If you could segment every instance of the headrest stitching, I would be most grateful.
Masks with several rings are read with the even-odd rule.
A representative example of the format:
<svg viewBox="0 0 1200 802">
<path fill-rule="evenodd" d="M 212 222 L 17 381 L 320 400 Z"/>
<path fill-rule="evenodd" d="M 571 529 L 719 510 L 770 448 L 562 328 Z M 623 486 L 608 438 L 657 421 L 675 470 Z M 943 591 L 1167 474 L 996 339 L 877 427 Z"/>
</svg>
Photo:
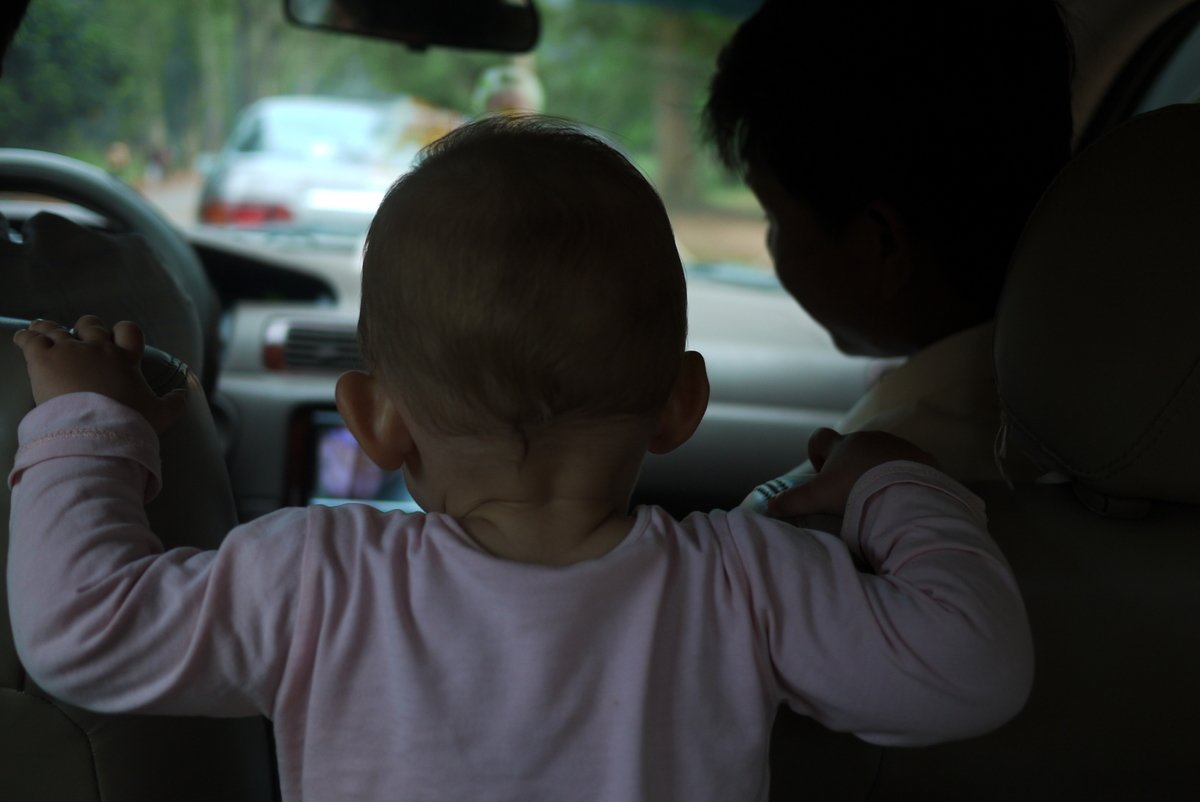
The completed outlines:
<svg viewBox="0 0 1200 802">
<path fill-rule="evenodd" d="M 1006 471 L 1005 463 L 1008 453 L 1008 417 L 1007 410 L 1001 405 L 1000 418 L 1000 425 L 996 433 L 993 443 L 993 458 L 995 466 L 1001 478 L 1009 489 L 1014 489 L 1014 483 Z"/>
<path fill-rule="evenodd" d="M 1066 472 L 1077 479 L 1097 480 L 1109 477 L 1128 464 L 1139 453 L 1153 446 L 1169 430 L 1169 426 L 1185 409 L 1191 409 L 1190 405 L 1181 402 L 1191 397 L 1196 389 L 1200 388 L 1200 358 L 1197 358 L 1169 400 L 1151 420 L 1140 435 L 1128 449 L 1114 457 L 1107 463 L 1091 471 L 1086 471 L 1045 445 L 1009 406 L 1001 399 L 1002 421 L 1013 426 L 1030 442 L 1036 445 L 1045 455 Z"/>
<path fill-rule="evenodd" d="M 1168 401 L 1148 423 L 1142 433 L 1123 454 L 1117 455 L 1107 464 L 1098 468 L 1096 473 L 1088 474 L 1089 478 L 1099 478 L 1110 475 L 1126 465 L 1140 452 L 1152 447 L 1170 429 L 1170 425 L 1186 409 L 1192 409 L 1191 405 L 1182 402 L 1191 397 L 1200 386 L 1200 358 L 1197 358 Z"/>
<path fill-rule="evenodd" d="M 1034 435 L 1031 429 L 1023 423 L 1021 419 L 1001 398 L 1001 418 L 1003 423 L 1006 441 L 1011 441 L 1008 434 L 1010 429 L 1015 429 L 1020 436 L 1020 441 L 1037 447 L 1052 465 L 1061 467 L 1065 470 L 1070 471 L 1069 464 L 1054 451 L 1042 443 L 1040 439 Z M 1045 463 L 1034 455 L 1030 455 L 1038 465 L 1045 467 Z M 1004 450 L 1007 452 L 1007 442 Z"/>
</svg>

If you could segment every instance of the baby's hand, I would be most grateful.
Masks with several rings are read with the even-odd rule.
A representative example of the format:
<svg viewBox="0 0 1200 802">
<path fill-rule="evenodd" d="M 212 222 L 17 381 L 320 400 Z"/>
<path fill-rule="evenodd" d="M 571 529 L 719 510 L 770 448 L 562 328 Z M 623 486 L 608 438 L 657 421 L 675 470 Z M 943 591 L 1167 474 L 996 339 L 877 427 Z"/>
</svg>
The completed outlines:
<svg viewBox="0 0 1200 802">
<path fill-rule="evenodd" d="M 159 434 L 182 415 L 186 402 L 186 389 L 179 388 L 162 397 L 157 396 L 141 373 L 140 363 L 144 350 L 144 340 L 140 327 L 129 321 L 118 322 L 110 331 L 98 317 L 86 314 L 77 321 L 74 334 L 53 321 L 39 320 L 14 334 L 13 342 L 23 351 L 35 402 L 40 404 L 61 395 L 77 392 L 97 392 L 139 411 Z"/>
<path fill-rule="evenodd" d="M 809 481 L 783 493 L 770 502 L 767 510 L 776 517 L 789 518 L 815 514 L 842 514 L 852 488 L 861 476 L 875 466 L 894 460 L 910 460 L 938 467 L 935 459 L 928 453 L 906 440 L 881 431 L 861 431 L 842 435 L 826 427 L 814 432 L 809 441 L 809 459 L 819 472 Z"/>
</svg>

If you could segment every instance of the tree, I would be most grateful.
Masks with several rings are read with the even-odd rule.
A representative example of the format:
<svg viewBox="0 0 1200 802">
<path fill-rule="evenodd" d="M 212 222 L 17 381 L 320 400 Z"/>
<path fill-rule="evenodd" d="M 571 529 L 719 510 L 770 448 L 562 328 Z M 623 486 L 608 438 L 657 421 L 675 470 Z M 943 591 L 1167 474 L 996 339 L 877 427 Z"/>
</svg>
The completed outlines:
<svg viewBox="0 0 1200 802">
<path fill-rule="evenodd" d="M 544 33 L 539 58 L 543 71 L 548 111 L 588 122 L 610 132 L 619 132 L 618 139 L 653 178 L 664 197 L 673 205 L 687 205 L 699 202 L 699 170 L 696 146 L 699 114 L 713 67 L 713 54 L 732 33 L 736 21 L 716 14 L 684 14 L 673 9 L 642 5 L 562 0 L 542 5 Z"/>
<path fill-rule="evenodd" d="M 166 145 L 184 162 L 199 152 L 215 150 L 225 141 L 240 109 L 263 96 L 285 93 L 308 93 L 380 98 L 405 94 L 460 112 L 477 113 L 472 100 L 484 71 L 510 61 L 510 55 L 436 48 L 418 53 L 392 42 L 307 30 L 286 22 L 279 3 L 254 0 L 38 0 L 30 8 L 0 81 L 0 100 L 9 111 L 0 121 L 0 145 L 40 147 L 98 160 L 110 142 L 122 139 L 138 153 Z M 685 14 L 670 8 L 589 0 L 547 0 L 540 4 L 543 35 L 533 62 L 543 88 L 547 112 L 587 122 L 626 150 L 653 178 L 668 201 L 676 205 L 698 202 L 703 163 L 695 146 L 699 113 L 717 49 L 732 32 L 735 21 L 715 14 Z"/>
<path fill-rule="evenodd" d="M 98 130 L 112 135 L 113 119 L 107 112 L 111 88 L 121 83 L 128 71 L 121 45 L 99 19 L 86 13 L 88 0 L 40 0 L 31 6 L 6 59 L 3 78 L 0 82 L 0 105 L 7 111 L 0 118 L 0 141 L 8 146 L 66 150 L 80 148 Z M 64 127 L 63 120 L 72 120 L 71 124 Z"/>
</svg>

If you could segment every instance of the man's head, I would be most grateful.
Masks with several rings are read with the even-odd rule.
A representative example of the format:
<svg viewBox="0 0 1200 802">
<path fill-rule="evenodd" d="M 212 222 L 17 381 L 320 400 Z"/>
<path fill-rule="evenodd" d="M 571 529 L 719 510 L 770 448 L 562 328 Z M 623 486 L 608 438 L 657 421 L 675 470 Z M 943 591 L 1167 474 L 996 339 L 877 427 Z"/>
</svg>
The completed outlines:
<svg viewBox="0 0 1200 802">
<path fill-rule="evenodd" d="M 989 4 L 942 0 L 769 0 L 737 31 L 720 56 L 704 115 L 705 127 L 725 164 L 746 176 L 773 223 L 771 248 L 784 285 L 831 331 L 844 349 L 862 353 L 903 354 L 992 316 L 1015 240 L 1040 194 L 1070 155 L 1072 129 L 1069 86 L 1073 58 L 1067 33 L 1055 0 L 1019 0 Z"/>
<path fill-rule="evenodd" d="M 540 117 L 502 115 L 483 119 L 453 131 L 423 151 L 414 169 L 391 187 L 371 226 L 364 256 L 360 343 L 370 370 L 426 426 L 448 434 L 531 434 L 543 426 L 577 418 L 653 414 L 667 401 L 683 358 L 686 333 L 686 293 L 681 264 L 670 225 L 660 198 L 638 170 L 614 149 L 564 122 Z"/>
</svg>

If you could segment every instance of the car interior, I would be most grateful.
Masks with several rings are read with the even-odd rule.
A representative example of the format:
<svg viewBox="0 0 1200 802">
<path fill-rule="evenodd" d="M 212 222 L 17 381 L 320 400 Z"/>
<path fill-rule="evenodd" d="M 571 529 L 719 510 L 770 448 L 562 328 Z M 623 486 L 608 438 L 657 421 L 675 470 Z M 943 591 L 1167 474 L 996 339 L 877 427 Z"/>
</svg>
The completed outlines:
<svg viewBox="0 0 1200 802">
<path fill-rule="evenodd" d="M 1200 245 L 1200 105 L 1200 3 L 1192 0 L 1064 0 L 1064 12 L 1075 43 L 1076 155 L 1043 196 L 1014 255 L 997 319 L 994 367 L 1005 422 L 997 434 L 997 461 L 1032 459 L 1042 470 L 1038 481 L 971 484 L 987 505 L 990 530 L 1013 566 L 1030 614 L 1037 660 L 1033 692 L 1021 714 L 988 736 L 927 748 L 882 748 L 782 711 L 771 742 L 771 799 L 946 800 L 1178 799 L 1194 795 L 1200 701 L 1200 594 L 1193 576 L 1200 549 L 1200 324 L 1193 310 L 1200 274 L 1191 269 Z M 332 402 L 338 373 L 361 365 L 355 340 L 358 269 L 354 259 L 334 260 L 326 240 L 180 225 L 112 172 L 67 155 L 21 147 L 0 147 L 0 209 L 17 235 L 53 243 L 55 220 L 34 215 L 45 208 L 105 232 L 136 233 L 146 248 L 116 280 L 107 274 L 77 281 L 88 253 L 62 251 L 34 261 L 13 237 L 0 246 L 0 328 L 8 338 L 34 316 L 72 321 L 83 312 L 140 320 L 154 336 L 143 370 L 156 388 L 191 385 L 187 416 L 163 435 L 164 491 L 147 510 L 165 544 L 215 547 L 230 526 L 286 505 L 358 500 L 411 510 L 412 499 L 393 483 L 385 496 L 355 498 L 322 475 L 320 442 L 341 427 Z M 680 234 L 689 276 L 690 346 L 705 355 L 713 386 L 711 407 L 696 437 L 681 449 L 647 460 L 634 501 L 661 504 L 674 514 L 735 506 L 755 485 L 801 462 L 809 433 L 838 419 L 888 363 L 843 355 L 765 272 L 732 268 L 719 259 L 688 258 L 692 245 Z M 66 704 L 41 691 L 23 670 L 7 624 L 6 594 L 0 594 L 0 798 L 16 800 L 278 800 L 269 721 L 101 715 Z M 551 9 L 571 2 L 365 2 L 354 17 L 310 16 L 317 3 L 260 0 L 290 26 L 330 29 L 311 36 L 362 37 L 430 59 L 440 52 L 538 53 Z M 21 354 L 0 347 L 0 451 L 8 475 L 20 420 L 33 404 Z M 597 15 L 648 4 L 732 25 L 756 9 L 756 0 L 611 0 L 593 3 Z M 7 551 L 8 488 L 0 491 L 0 561 Z"/>
</svg>

